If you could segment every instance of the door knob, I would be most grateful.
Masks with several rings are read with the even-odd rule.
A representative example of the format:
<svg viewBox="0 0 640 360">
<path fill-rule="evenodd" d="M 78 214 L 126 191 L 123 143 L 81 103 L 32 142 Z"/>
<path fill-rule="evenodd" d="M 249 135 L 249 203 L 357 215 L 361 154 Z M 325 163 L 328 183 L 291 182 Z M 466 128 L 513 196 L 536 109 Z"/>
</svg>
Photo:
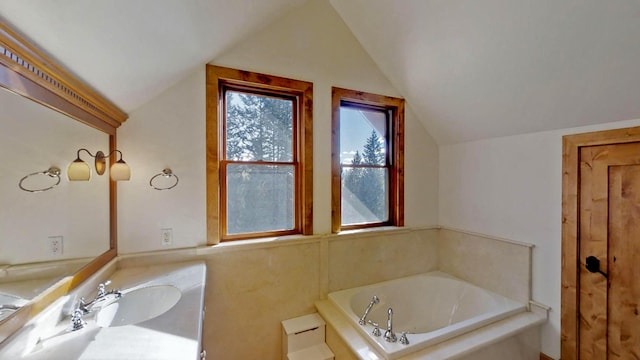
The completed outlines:
<svg viewBox="0 0 640 360">
<path fill-rule="evenodd" d="M 589 272 L 594 273 L 599 273 L 603 275 L 604 277 L 608 279 L 608 278 L 607 274 L 600 270 L 600 262 L 598 258 L 594 256 L 588 256 L 585 262 L 586 268 Z"/>
</svg>

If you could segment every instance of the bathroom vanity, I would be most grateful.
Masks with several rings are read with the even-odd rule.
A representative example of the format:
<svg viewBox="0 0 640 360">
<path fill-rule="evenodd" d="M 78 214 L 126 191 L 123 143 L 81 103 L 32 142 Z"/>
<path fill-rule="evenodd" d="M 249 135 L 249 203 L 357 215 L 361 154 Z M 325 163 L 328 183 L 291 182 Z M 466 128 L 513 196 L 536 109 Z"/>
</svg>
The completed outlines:
<svg viewBox="0 0 640 360">
<path fill-rule="evenodd" d="M 204 262 L 187 262 L 140 267 L 119 268 L 118 259 L 115 259 L 70 293 L 60 298 L 34 318 L 0 348 L 0 358 L 32 360 L 49 359 L 146 359 L 153 360 L 200 359 L 202 326 L 206 269 Z M 96 288 L 108 280 L 112 281 L 105 288 L 106 294 L 89 308 L 89 312 L 81 315 L 82 327 L 74 331 L 72 317 L 83 297 L 88 302 L 96 297 Z"/>
</svg>

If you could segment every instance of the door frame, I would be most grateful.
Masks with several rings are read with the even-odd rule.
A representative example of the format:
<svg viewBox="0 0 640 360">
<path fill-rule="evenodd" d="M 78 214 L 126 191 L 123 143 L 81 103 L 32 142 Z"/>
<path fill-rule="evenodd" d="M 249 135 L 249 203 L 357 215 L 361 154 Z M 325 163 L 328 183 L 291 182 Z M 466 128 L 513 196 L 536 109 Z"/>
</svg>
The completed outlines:
<svg viewBox="0 0 640 360">
<path fill-rule="evenodd" d="M 561 360 L 577 360 L 579 352 L 579 272 L 580 267 L 579 250 L 579 221 L 580 175 L 579 171 L 580 161 L 580 147 L 621 144 L 635 142 L 640 142 L 640 127 L 635 127 L 576 134 L 563 136 L 562 195 L 562 239 L 561 302 Z"/>
</svg>

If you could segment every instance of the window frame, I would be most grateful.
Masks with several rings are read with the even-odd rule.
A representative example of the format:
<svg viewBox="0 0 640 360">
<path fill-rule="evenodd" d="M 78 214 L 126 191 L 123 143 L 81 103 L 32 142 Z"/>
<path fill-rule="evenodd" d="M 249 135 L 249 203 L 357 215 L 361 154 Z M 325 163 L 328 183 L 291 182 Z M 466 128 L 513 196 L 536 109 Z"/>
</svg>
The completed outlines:
<svg viewBox="0 0 640 360">
<path fill-rule="evenodd" d="M 312 203 L 313 199 L 312 156 L 312 93 L 313 83 L 212 65 L 206 65 L 206 137 L 207 157 L 207 243 L 212 245 L 220 242 L 296 234 L 308 235 L 312 233 Z M 227 234 L 226 213 L 226 163 L 244 163 L 249 164 L 253 162 L 237 162 L 225 159 L 225 143 L 222 138 L 226 135 L 225 109 L 225 91 L 236 91 L 250 94 L 286 98 L 293 102 L 293 139 L 294 193 L 294 228 L 290 230 L 282 230 L 233 234 Z M 266 166 L 280 164 L 280 162 L 259 162 Z"/>
<path fill-rule="evenodd" d="M 347 230 L 386 226 L 404 226 L 404 110 L 405 104 L 404 99 L 340 88 L 332 87 L 332 150 L 331 159 L 332 163 L 331 190 L 332 232 L 337 233 L 343 230 Z M 340 110 L 343 105 L 387 111 L 390 115 L 387 132 L 388 138 L 385 138 L 386 157 L 389 171 L 388 200 L 388 220 L 384 222 L 376 222 L 347 225 L 342 225 L 342 193 L 341 189 L 342 175 L 342 165 L 340 159 Z"/>
</svg>

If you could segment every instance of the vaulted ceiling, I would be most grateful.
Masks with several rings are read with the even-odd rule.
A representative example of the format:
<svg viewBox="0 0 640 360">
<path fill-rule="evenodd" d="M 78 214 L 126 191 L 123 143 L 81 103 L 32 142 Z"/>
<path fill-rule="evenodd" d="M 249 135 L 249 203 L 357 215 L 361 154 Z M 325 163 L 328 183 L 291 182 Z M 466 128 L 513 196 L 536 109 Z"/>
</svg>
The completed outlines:
<svg viewBox="0 0 640 360">
<path fill-rule="evenodd" d="M 235 0 L 121 0 L 99 1 L 63 0 L 0 0 L 0 18 L 31 39 L 77 75 L 127 111 L 133 110 L 195 69 L 267 25 L 289 10 L 310 1 L 329 1 L 377 65 L 405 98 L 429 131 L 440 144 L 640 118 L 640 2 L 633 0 Z"/>
</svg>

